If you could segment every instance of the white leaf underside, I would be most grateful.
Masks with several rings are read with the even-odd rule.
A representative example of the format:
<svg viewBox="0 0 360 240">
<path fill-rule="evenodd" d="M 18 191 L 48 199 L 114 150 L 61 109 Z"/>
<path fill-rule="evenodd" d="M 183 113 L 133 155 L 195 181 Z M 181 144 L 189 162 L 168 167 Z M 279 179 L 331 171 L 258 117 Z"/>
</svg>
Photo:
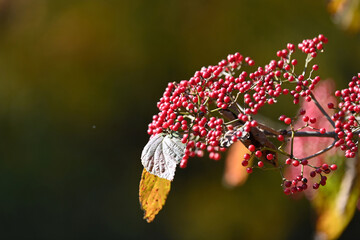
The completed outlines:
<svg viewBox="0 0 360 240">
<path fill-rule="evenodd" d="M 174 177 L 176 169 L 176 165 L 180 163 L 181 160 L 184 155 L 185 145 L 178 138 L 172 137 L 169 135 L 157 134 L 151 138 L 143 149 L 141 157 L 142 163 L 145 169 L 150 173 L 162 178 L 164 178 L 172 181 Z"/>
</svg>

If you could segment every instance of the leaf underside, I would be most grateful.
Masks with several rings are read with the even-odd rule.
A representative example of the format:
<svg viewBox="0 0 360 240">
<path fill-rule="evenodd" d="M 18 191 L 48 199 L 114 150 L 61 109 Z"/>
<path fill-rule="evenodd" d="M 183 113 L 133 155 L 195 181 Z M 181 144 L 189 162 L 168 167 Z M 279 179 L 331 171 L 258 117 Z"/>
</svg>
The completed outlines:
<svg viewBox="0 0 360 240">
<path fill-rule="evenodd" d="M 162 208 L 165 203 L 168 194 L 170 190 L 171 185 L 171 181 L 163 178 L 161 178 L 148 172 L 144 169 L 142 173 L 139 189 L 139 198 L 141 207 L 144 211 L 144 218 L 149 223 L 153 221 L 155 217 Z"/>
</svg>

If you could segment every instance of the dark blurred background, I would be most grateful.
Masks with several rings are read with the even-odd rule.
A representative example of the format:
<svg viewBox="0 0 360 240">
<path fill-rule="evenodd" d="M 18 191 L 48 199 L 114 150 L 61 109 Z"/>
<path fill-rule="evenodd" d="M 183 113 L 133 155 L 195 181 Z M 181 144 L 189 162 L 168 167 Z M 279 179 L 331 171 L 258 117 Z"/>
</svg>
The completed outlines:
<svg viewBox="0 0 360 240">
<path fill-rule="evenodd" d="M 230 53 L 238 52 L 253 57 L 258 65 L 264 65 L 274 58 L 276 50 L 285 47 L 288 42 L 296 43 L 323 33 L 330 39 L 325 52 L 317 58 L 322 78 L 333 78 L 341 88 L 360 69 L 360 36 L 347 33 L 334 25 L 326 9 L 326 1 L 236 0 L 215 1 L 211 0 L 119 0 L 0 0 L 0 239 L 308 239 L 313 235 L 314 212 L 305 199 L 291 199 L 282 194 L 279 174 L 275 172 L 254 172 L 243 187 L 228 190 L 222 186 L 223 161 L 215 162 L 206 158 L 190 160 L 187 170 L 178 170 L 166 206 L 150 225 L 143 220 L 138 198 L 138 186 L 142 169 L 139 155 L 148 139 L 146 131 L 152 115 L 157 113 L 156 104 L 168 82 L 187 79 L 203 66 L 215 64 Z M 280 105 L 276 108 L 261 113 L 271 118 L 294 110 L 293 105 Z M 344 234 L 342 240 L 359 233 L 359 213 Z"/>
</svg>

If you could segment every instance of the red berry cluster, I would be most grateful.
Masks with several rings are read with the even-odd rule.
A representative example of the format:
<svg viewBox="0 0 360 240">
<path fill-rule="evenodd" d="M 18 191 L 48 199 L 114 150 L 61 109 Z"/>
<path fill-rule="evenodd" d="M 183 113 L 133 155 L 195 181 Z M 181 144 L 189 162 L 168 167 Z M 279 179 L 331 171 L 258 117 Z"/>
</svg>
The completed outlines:
<svg viewBox="0 0 360 240">
<path fill-rule="evenodd" d="M 343 89 L 335 91 L 335 96 L 339 97 L 341 100 L 338 105 L 338 111 L 332 117 L 332 119 L 335 123 L 335 133 L 337 134 L 338 140 L 335 144 L 336 147 L 340 147 L 345 153 L 346 158 L 354 158 L 358 150 L 358 137 L 360 137 L 359 131 L 360 129 L 359 119 L 360 113 L 360 72 L 357 76 L 353 76 L 352 81 L 348 84 L 348 88 Z M 329 107 L 335 107 L 331 103 Z"/>
<path fill-rule="evenodd" d="M 310 166 L 308 166 L 315 169 L 309 173 L 310 178 L 315 178 L 318 174 L 319 176 L 318 181 L 315 180 L 315 183 L 313 183 L 312 188 L 316 190 L 317 189 L 321 186 L 325 186 L 326 185 L 327 177 L 324 175 L 332 172 L 330 171 L 334 171 L 337 169 L 337 165 L 333 164 L 329 166 L 328 164 L 324 163 L 318 167 Z M 285 178 L 283 180 L 284 193 L 287 195 L 292 193 L 301 192 L 309 187 L 308 186 L 308 178 L 305 177 L 304 174 L 301 174 L 296 176 L 293 180 L 289 180 Z M 286 160 L 286 164 L 292 165 L 295 167 L 299 166 L 300 164 L 304 166 L 308 165 L 308 161 L 306 160 L 301 161 L 301 163 L 297 160 L 293 160 L 289 158 Z"/>
<path fill-rule="evenodd" d="M 215 112 L 219 109 L 226 109 L 230 105 L 234 103 L 234 91 L 245 91 L 250 89 L 251 85 L 250 81 L 245 81 L 246 73 L 241 75 L 237 78 L 233 77 L 233 72 L 240 68 L 243 62 L 243 56 L 238 53 L 232 55 L 228 55 L 227 60 L 223 60 L 215 66 L 204 67 L 188 80 L 184 80 L 179 83 L 169 83 L 162 97 L 157 105 L 160 111 L 158 115 L 154 115 L 152 123 L 149 123 L 148 134 L 158 134 L 163 132 L 172 133 L 177 132 L 182 139 L 182 142 L 187 144 L 184 156 L 180 166 L 185 168 L 188 157 L 203 156 L 203 151 L 207 149 L 210 158 L 216 160 L 220 159 L 219 151 L 225 150 L 218 145 L 221 138 L 228 129 L 232 129 L 231 124 L 227 127 L 223 119 L 216 116 Z M 246 57 L 245 61 L 249 66 L 254 64 L 252 59 Z"/>
<path fill-rule="evenodd" d="M 207 150 L 210 159 L 220 160 L 220 152 L 226 150 L 220 143 L 229 131 L 233 132 L 230 138 L 232 142 L 240 140 L 254 128 L 258 128 L 258 122 L 253 118 L 265 104 L 276 104 L 278 96 L 290 94 L 293 96 L 293 103 L 297 105 L 302 97 L 307 103 L 313 100 L 312 91 L 320 80 L 319 76 L 311 77 L 312 73 L 318 69 L 318 65 L 313 65 L 309 73 L 307 71 L 308 63 L 322 51 L 328 39 L 321 34 L 313 39 L 306 39 L 297 45 L 301 52 L 307 54 L 305 69 L 301 69 L 301 73 L 296 73 L 295 67 L 299 65 L 298 60 L 291 57 L 296 49 L 295 45 L 290 43 L 283 49 L 276 52 L 278 59 L 274 59 L 263 67 L 259 67 L 254 71 L 239 71 L 243 65 L 250 67 L 256 63 L 249 57 L 243 57 L 240 53 L 231 54 L 214 66 L 204 67 L 198 71 L 188 80 L 183 80 L 179 83 L 173 82 L 169 83 L 158 104 L 159 113 L 153 116 L 153 120 L 148 127 L 148 134 L 153 135 L 164 133 L 179 137 L 186 146 L 183 158 L 180 163 L 180 167 L 185 168 L 189 157 L 202 157 Z M 252 173 L 253 167 L 264 168 L 264 160 L 272 161 L 276 156 L 263 147 L 252 144 L 248 147 L 251 153 L 244 156 L 243 166 L 247 168 L 247 172 Z M 297 176 L 293 181 L 284 180 L 285 193 L 300 191 L 307 188 L 307 178 Z M 355 126 L 354 121 L 347 122 L 341 121 L 340 128 L 344 135 L 340 138 L 347 143 L 349 136 L 348 130 Z M 301 111 L 302 118 L 306 126 L 316 123 L 316 118 L 305 115 L 306 111 Z M 291 158 L 285 162 L 294 166 L 307 165 L 307 160 L 300 161 Z M 260 159 L 256 166 L 248 167 L 252 154 Z M 292 125 L 294 120 L 284 115 L 279 119 L 288 125 Z M 278 134 L 277 139 L 284 142 L 289 136 L 285 134 Z M 353 98 L 351 92 L 358 89 L 351 85 L 352 90 L 343 97 Z M 225 116 L 222 111 L 228 111 L 234 115 L 233 119 Z M 326 171 L 318 166 L 318 175 Z M 339 108 L 350 107 L 345 101 Z M 326 133 L 325 128 L 317 129 L 320 133 Z M 323 185 L 327 181 L 322 179 L 319 184 Z M 352 144 L 351 144 L 350 150 L 354 153 Z M 339 114 L 338 121 L 343 116 Z"/>
</svg>

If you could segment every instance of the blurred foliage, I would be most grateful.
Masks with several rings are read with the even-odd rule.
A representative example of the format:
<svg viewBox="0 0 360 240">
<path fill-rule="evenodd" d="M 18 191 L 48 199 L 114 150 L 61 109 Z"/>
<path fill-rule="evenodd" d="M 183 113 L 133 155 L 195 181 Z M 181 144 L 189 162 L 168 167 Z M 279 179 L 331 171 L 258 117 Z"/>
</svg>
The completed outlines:
<svg viewBox="0 0 360 240">
<path fill-rule="evenodd" d="M 334 22 L 340 26 L 343 29 L 349 32 L 354 33 L 358 33 L 360 30 L 360 0 L 330 0 L 328 4 L 328 9 L 331 14 L 332 14 Z"/>
<path fill-rule="evenodd" d="M 140 159 L 141 151 L 148 139 L 146 132 L 148 122 L 156 111 L 156 103 L 168 82 L 186 79 L 203 66 L 216 63 L 230 53 L 238 51 L 255 59 L 256 64 L 263 65 L 273 58 L 277 49 L 282 48 L 290 41 L 295 42 L 323 33 L 330 39 L 325 53 L 318 57 L 319 73 L 323 79 L 333 77 L 340 88 L 359 70 L 360 45 L 358 37 L 343 32 L 333 25 L 323 1 L 304 0 L 291 3 L 283 0 L 264 1 L 252 0 L 235 1 L 191 0 L 176 1 L 112 0 L 0 0 L 0 189 L 0 235 L 2 239 L 151 239 L 308 239 L 313 231 L 311 225 L 314 215 L 306 201 L 290 199 L 283 195 L 279 183 L 280 177 L 277 173 L 255 171 L 244 186 L 230 191 L 221 185 L 223 161 L 215 162 L 205 159 L 193 159 L 186 170 L 178 170 L 166 206 L 153 223 L 148 224 L 143 219 L 138 200 L 139 177 L 142 170 Z M 275 120 L 279 114 L 289 114 L 297 109 L 285 104 L 279 104 L 277 109 L 264 109 L 263 115 Z M 357 214 L 343 236 L 351 236 L 359 229 L 355 222 L 360 220 Z"/>
<path fill-rule="evenodd" d="M 251 153 L 245 145 L 240 141 L 236 142 L 235 142 L 231 145 L 227 151 L 227 155 L 225 161 L 223 181 L 226 186 L 231 187 L 239 186 L 245 183 L 249 175 L 246 170 L 246 168 L 241 164 L 244 160 L 244 155 L 247 154 L 251 154 Z M 251 159 L 249 160 L 250 166 L 253 164 L 253 160 L 254 156 L 252 155 Z"/>
<path fill-rule="evenodd" d="M 319 189 L 312 202 L 318 215 L 316 225 L 317 239 L 337 239 L 341 234 L 353 217 L 356 210 L 357 203 L 360 195 L 360 182 L 359 171 L 360 169 L 359 158 L 347 159 L 346 160 L 342 153 L 331 156 L 327 153 L 327 158 L 331 158 L 331 162 L 339 163 L 340 168 L 330 177 L 330 181 L 326 185 L 326 187 L 322 187 Z"/>
</svg>

